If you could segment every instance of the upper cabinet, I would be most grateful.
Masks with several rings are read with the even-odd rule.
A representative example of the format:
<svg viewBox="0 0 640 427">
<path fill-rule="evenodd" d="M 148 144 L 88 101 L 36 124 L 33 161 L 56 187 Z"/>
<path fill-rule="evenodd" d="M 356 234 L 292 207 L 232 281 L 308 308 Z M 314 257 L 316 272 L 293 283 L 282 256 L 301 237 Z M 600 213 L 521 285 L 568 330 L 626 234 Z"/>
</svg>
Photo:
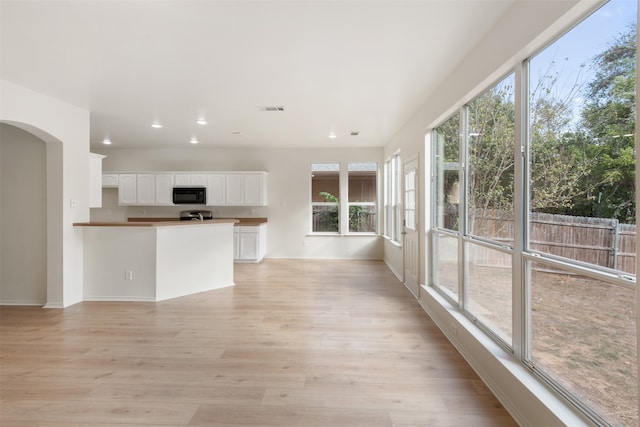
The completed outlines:
<svg viewBox="0 0 640 427">
<path fill-rule="evenodd" d="M 225 202 L 224 206 L 267 206 L 267 172 L 239 172 L 237 173 L 225 173 Z M 209 205 L 215 205 L 214 203 L 208 202 Z"/>
<path fill-rule="evenodd" d="M 106 156 L 94 153 L 89 153 L 89 171 L 90 169 L 89 183 L 90 190 L 89 197 L 89 208 L 98 208 L 102 206 L 102 160 Z"/>
<path fill-rule="evenodd" d="M 177 186 L 207 186 L 207 174 L 205 173 L 174 172 L 174 184 Z"/>
<path fill-rule="evenodd" d="M 146 172 L 144 173 L 113 173 L 103 174 L 102 181 L 102 187 L 118 187 L 119 205 L 142 205 L 146 206 L 173 205 L 173 186 L 202 186 L 207 188 L 207 206 L 267 206 L 267 172 Z"/>
</svg>

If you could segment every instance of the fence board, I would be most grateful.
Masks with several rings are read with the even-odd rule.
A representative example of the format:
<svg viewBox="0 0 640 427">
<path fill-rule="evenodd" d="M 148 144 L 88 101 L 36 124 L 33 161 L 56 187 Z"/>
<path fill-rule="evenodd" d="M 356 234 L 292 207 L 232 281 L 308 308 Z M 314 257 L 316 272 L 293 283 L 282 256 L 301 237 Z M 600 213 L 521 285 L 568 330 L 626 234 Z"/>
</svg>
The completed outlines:
<svg viewBox="0 0 640 427">
<path fill-rule="evenodd" d="M 620 224 L 616 219 L 579 217 L 532 212 L 530 216 L 531 226 L 529 232 L 530 249 L 578 261 L 613 269 L 632 274 L 636 274 L 636 224 Z M 498 241 L 509 246 L 513 245 L 514 223 L 511 213 L 503 213 L 499 211 L 474 209 L 470 213 L 470 231 L 472 235 Z M 498 267 L 509 267 L 511 263 L 505 261 L 503 254 L 488 248 L 474 250 L 474 261 L 486 265 Z"/>
</svg>

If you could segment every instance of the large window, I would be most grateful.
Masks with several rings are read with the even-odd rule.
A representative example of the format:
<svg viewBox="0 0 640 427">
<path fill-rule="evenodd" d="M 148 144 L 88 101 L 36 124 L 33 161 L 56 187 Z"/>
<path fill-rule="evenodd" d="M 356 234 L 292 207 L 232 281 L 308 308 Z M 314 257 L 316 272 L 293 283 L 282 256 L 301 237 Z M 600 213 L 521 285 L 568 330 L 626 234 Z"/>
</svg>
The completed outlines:
<svg viewBox="0 0 640 427">
<path fill-rule="evenodd" d="M 637 3 L 624 0 L 612 0 L 553 43 L 522 63 L 517 71 L 493 85 L 433 130 L 433 208 L 431 242 L 433 255 L 431 284 L 490 336 L 517 356 L 532 372 L 587 415 L 596 425 L 638 425 L 638 378 L 636 336 L 636 211 L 635 190 L 636 103 L 635 96 Z"/>
<path fill-rule="evenodd" d="M 315 163 L 311 165 L 311 192 L 312 224 L 311 229 L 313 233 L 346 234 L 377 233 L 378 210 L 377 201 L 377 163 L 373 162 L 343 163 Z M 346 218 L 343 213 L 347 213 Z"/>
</svg>

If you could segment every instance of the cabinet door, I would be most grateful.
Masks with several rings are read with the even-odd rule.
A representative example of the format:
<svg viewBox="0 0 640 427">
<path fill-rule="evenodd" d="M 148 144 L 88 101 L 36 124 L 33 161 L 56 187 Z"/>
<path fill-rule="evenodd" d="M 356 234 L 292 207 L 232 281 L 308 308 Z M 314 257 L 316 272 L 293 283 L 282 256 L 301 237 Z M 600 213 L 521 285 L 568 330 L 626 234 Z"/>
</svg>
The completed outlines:
<svg viewBox="0 0 640 427">
<path fill-rule="evenodd" d="M 117 188 L 118 186 L 118 174 L 105 173 L 103 174 L 102 175 L 102 187 L 105 188 Z"/>
<path fill-rule="evenodd" d="M 175 186 L 190 185 L 190 174 L 186 173 L 175 173 L 174 178 Z"/>
<path fill-rule="evenodd" d="M 136 174 L 119 174 L 118 181 L 118 199 L 119 205 L 128 205 L 137 203 L 137 189 Z"/>
<path fill-rule="evenodd" d="M 205 187 L 207 184 L 207 174 L 190 174 L 189 181 L 189 185 L 196 186 L 201 186 Z"/>
<path fill-rule="evenodd" d="M 173 174 L 167 173 L 163 173 L 161 174 L 155 174 L 155 204 L 160 205 L 173 205 L 173 180 L 174 182 Z"/>
<path fill-rule="evenodd" d="M 207 205 L 214 206 L 222 206 L 226 205 L 225 192 L 226 194 L 225 187 L 226 180 L 224 174 L 208 174 L 207 179 Z"/>
<path fill-rule="evenodd" d="M 239 260 L 258 260 L 258 232 L 240 232 L 239 237 Z"/>
<path fill-rule="evenodd" d="M 155 174 L 137 174 L 137 180 L 136 178 L 137 188 L 137 204 L 151 205 L 155 204 Z"/>
<path fill-rule="evenodd" d="M 226 206 L 244 206 L 244 175 L 240 174 L 226 174 Z"/>
<path fill-rule="evenodd" d="M 244 197 L 243 204 L 246 206 L 262 206 L 266 205 L 266 196 L 265 185 L 266 175 L 259 173 L 249 173 L 244 175 Z"/>
</svg>

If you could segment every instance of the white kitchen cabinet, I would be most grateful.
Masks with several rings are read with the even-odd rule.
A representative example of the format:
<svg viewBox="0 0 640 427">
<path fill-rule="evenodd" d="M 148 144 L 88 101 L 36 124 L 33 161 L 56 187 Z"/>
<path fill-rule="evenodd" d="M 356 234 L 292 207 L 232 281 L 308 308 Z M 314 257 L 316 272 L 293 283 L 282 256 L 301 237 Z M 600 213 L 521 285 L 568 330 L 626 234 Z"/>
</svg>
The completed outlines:
<svg viewBox="0 0 640 427">
<path fill-rule="evenodd" d="M 241 174 L 227 174 L 226 177 L 225 187 L 226 191 L 225 206 L 244 206 L 244 198 L 243 194 L 244 190 L 244 176 Z"/>
<path fill-rule="evenodd" d="M 244 174 L 244 189 L 243 200 L 245 206 L 266 206 L 267 202 L 266 173 L 257 172 L 255 173 L 248 173 Z"/>
<path fill-rule="evenodd" d="M 238 226 L 234 227 L 234 261 L 239 262 L 259 262 L 266 256 L 267 223 L 256 226 Z"/>
<path fill-rule="evenodd" d="M 237 173 L 227 173 L 225 186 L 226 190 L 226 206 L 266 206 L 267 202 L 267 196 L 266 192 L 267 184 L 267 174 L 264 172 L 241 172 Z"/>
<path fill-rule="evenodd" d="M 155 173 L 155 205 L 173 205 L 173 197 L 174 175 L 173 173 Z"/>
<path fill-rule="evenodd" d="M 105 188 L 118 188 L 118 184 L 119 180 L 118 179 L 119 175 L 116 173 L 103 173 L 102 176 L 102 187 Z"/>
<path fill-rule="evenodd" d="M 207 173 L 194 173 L 182 172 L 178 172 L 174 174 L 175 178 L 175 186 L 207 186 Z"/>
<path fill-rule="evenodd" d="M 222 173 L 216 173 L 214 174 L 207 174 L 207 205 L 212 206 L 226 206 L 226 175 Z"/>
<path fill-rule="evenodd" d="M 155 174 L 136 174 L 137 192 L 137 204 L 147 205 L 151 205 L 155 204 Z"/>
<path fill-rule="evenodd" d="M 136 174 L 119 174 L 118 181 L 118 201 L 119 205 L 129 205 L 137 203 L 137 178 Z"/>
<path fill-rule="evenodd" d="M 90 173 L 89 178 L 89 208 L 97 208 L 102 207 L 102 159 L 106 156 L 94 153 L 89 153 L 89 169 Z"/>
</svg>

